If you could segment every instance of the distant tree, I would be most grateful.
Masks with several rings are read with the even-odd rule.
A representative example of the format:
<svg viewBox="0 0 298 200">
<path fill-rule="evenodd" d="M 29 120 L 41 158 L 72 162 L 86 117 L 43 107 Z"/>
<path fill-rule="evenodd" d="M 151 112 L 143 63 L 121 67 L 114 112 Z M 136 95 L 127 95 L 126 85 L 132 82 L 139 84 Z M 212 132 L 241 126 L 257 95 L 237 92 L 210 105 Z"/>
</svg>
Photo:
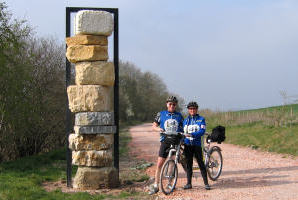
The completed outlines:
<svg viewBox="0 0 298 200">
<path fill-rule="evenodd" d="M 120 90 L 120 120 L 123 121 L 152 121 L 156 113 L 162 110 L 166 109 L 165 102 L 168 96 L 173 95 L 168 92 L 167 87 L 162 80 L 158 75 L 150 72 L 142 72 L 133 64 L 129 62 L 122 62 L 121 60 L 119 70 L 120 68 L 120 76 L 119 78 L 120 82 L 119 86 Z M 178 97 L 180 105 L 184 104 L 184 100 L 177 95 L 174 95 Z M 177 110 L 182 110 L 179 106 Z"/>
<path fill-rule="evenodd" d="M 16 147 L 12 141 L 18 142 L 20 140 L 17 136 L 21 129 L 25 129 L 25 121 L 29 116 L 25 115 L 31 110 L 30 100 L 27 96 L 30 83 L 30 67 L 22 58 L 22 54 L 25 50 L 25 44 L 24 42 L 25 38 L 29 36 L 31 30 L 20 21 L 11 21 L 11 14 L 6 11 L 7 8 L 5 3 L 0 3 L 0 110 L 1 121 L 0 138 L 0 151 L 6 152 L 0 155 L 1 158 L 5 157 L 18 157 L 15 152 L 16 151 Z M 11 148 L 7 148 L 7 144 L 11 144 Z"/>
<path fill-rule="evenodd" d="M 65 90 L 64 71 L 65 50 L 63 44 L 59 44 L 53 39 L 38 38 L 32 34 L 32 29 L 24 21 L 12 20 L 12 16 L 7 10 L 5 3 L 0 3 L 0 160 L 9 160 L 24 156 L 30 155 L 60 147 L 65 144 L 65 130 L 64 122 L 66 97 Z"/>
<path fill-rule="evenodd" d="M 65 145 L 65 109 L 66 105 L 65 70 L 65 44 L 60 44 L 53 38 L 41 38 L 34 35 L 30 26 L 24 21 L 13 20 L 11 15 L 7 10 L 5 3 L 0 3 L 0 162 L 4 160 L 10 160 L 51 150 Z M 159 111 L 165 108 L 165 101 L 169 93 L 166 86 L 158 75 L 150 72 L 143 72 L 133 64 L 128 62 L 120 62 L 119 89 L 120 95 L 119 108 L 120 120 L 124 122 L 139 121 L 152 121 L 155 114 Z M 72 75 L 74 75 L 74 71 L 72 67 Z"/>
<path fill-rule="evenodd" d="M 281 96 L 283 100 L 283 104 L 285 105 L 293 103 L 298 103 L 298 95 L 288 95 L 288 92 L 285 90 L 280 90 L 279 93 Z"/>
<path fill-rule="evenodd" d="M 289 98 L 286 90 L 280 90 L 279 93 L 281 96 L 283 100 L 283 104 L 286 105 L 288 104 Z"/>
</svg>

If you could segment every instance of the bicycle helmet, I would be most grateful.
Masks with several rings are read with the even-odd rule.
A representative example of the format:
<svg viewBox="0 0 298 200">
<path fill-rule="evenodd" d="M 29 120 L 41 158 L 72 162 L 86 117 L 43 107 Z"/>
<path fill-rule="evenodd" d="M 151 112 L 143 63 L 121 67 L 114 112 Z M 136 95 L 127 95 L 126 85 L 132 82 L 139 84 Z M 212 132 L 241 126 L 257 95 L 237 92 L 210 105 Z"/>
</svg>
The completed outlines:
<svg viewBox="0 0 298 200">
<path fill-rule="evenodd" d="M 166 101 L 167 103 L 170 102 L 178 103 L 178 101 L 176 97 L 175 96 L 171 96 L 169 97 L 168 97 Z"/>
<path fill-rule="evenodd" d="M 193 107 L 198 108 L 198 104 L 197 103 L 192 101 L 193 102 L 189 102 L 187 106 L 187 108 Z"/>
</svg>

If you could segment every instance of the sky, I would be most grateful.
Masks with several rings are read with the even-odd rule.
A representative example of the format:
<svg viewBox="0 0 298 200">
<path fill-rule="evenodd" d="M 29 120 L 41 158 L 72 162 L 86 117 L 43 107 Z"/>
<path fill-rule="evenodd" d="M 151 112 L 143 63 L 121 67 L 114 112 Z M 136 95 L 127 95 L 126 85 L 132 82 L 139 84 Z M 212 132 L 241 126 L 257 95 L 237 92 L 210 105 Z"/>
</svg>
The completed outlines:
<svg viewBox="0 0 298 200">
<path fill-rule="evenodd" d="M 143 71 L 148 71 L 158 74 L 167 86 L 169 91 L 175 93 L 184 98 L 186 102 L 196 100 L 202 108 L 208 108 L 221 111 L 259 108 L 283 104 L 284 100 L 279 91 L 285 91 L 288 96 L 298 95 L 298 0 L 187 0 L 84 0 L 5 0 L 14 17 L 27 20 L 34 28 L 36 35 L 46 37 L 54 37 L 60 41 L 64 41 L 65 35 L 65 7 L 84 7 L 119 8 L 119 54 L 121 60 L 133 63 Z"/>
</svg>

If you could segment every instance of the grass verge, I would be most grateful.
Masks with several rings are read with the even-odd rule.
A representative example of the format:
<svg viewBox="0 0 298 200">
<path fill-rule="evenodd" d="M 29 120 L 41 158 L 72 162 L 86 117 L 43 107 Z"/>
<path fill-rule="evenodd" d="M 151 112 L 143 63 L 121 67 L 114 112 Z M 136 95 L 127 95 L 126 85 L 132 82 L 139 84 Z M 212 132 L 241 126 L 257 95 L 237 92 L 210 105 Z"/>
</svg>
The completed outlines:
<svg viewBox="0 0 298 200">
<path fill-rule="evenodd" d="M 211 129 L 220 124 L 226 127 L 226 142 L 244 146 L 248 146 L 254 149 L 260 149 L 266 151 L 298 156 L 298 104 L 291 104 L 293 105 L 282 106 L 278 106 L 266 108 L 251 110 L 228 112 L 211 112 L 209 111 L 202 114 L 206 117 L 208 132 L 211 132 Z"/>
<path fill-rule="evenodd" d="M 92 195 L 86 192 L 64 193 L 59 188 L 48 193 L 42 186 L 42 182 L 52 182 L 59 181 L 66 184 L 66 161 L 65 157 L 66 153 L 65 149 L 62 149 L 43 154 L 27 157 L 14 161 L 3 163 L 0 164 L 0 200 L 18 200 L 22 199 L 31 200 L 35 200 L 39 199 L 46 200 L 80 200 L 119 199 L 146 199 L 146 194 L 137 191 L 133 189 L 124 190 L 115 194 L 96 194 Z M 128 144 L 131 139 L 127 128 L 125 129 L 121 129 L 120 134 L 120 173 L 121 183 L 131 185 L 135 182 L 145 182 L 149 177 L 145 174 L 143 170 L 134 169 L 134 166 L 140 165 L 138 164 L 143 162 L 141 161 L 130 160 L 128 153 Z M 73 166 L 73 175 L 75 172 L 77 167 Z"/>
<path fill-rule="evenodd" d="M 123 128 L 120 133 L 120 135 L 119 135 L 121 139 L 119 143 L 120 143 L 120 147 L 119 152 L 120 162 L 122 166 L 122 168 L 120 168 L 120 179 L 122 182 L 122 184 L 132 184 L 135 182 L 142 182 L 146 181 L 150 178 L 145 172 L 146 168 L 151 166 L 151 163 L 147 163 L 147 162 L 143 160 L 139 160 L 129 157 L 129 149 L 128 145 L 131 140 L 131 137 L 129 133 L 128 128 Z"/>
<path fill-rule="evenodd" d="M 226 142 L 230 143 L 244 146 L 248 146 L 254 149 L 260 149 L 271 152 L 275 152 L 285 154 L 289 154 L 294 156 L 298 156 L 298 139 L 297 135 L 298 131 L 298 126 L 286 127 L 268 127 L 261 124 L 256 123 L 254 124 L 248 124 L 239 126 L 235 126 L 227 127 L 226 134 L 227 138 Z"/>
</svg>

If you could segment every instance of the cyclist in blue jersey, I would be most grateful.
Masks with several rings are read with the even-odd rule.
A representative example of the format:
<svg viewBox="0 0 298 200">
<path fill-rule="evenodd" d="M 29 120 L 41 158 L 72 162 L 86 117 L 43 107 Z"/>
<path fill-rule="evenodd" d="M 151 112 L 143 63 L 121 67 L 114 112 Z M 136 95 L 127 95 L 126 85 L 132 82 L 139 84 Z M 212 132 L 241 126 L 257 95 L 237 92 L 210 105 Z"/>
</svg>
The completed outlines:
<svg viewBox="0 0 298 200">
<path fill-rule="evenodd" d="M 187 183 L 184 187 L 184 189 L 191 189 L 192 187 L 193 162 L 193 157 L 195 157 L 198 163 L 205 186 L 205 190 L 210 190 L 210 185 L 208 184 L 207 173 L 203 160 L 201 142 L 201 136 L 203 136 L 205 132 L 206 128 L 205 118 L 199 115 L 198 112 L 198 104 L 195 102 L 191 102 L 187 105 L 189 116 L 184 120 L 183 125 L 184 133 L 186 137 L 184 141 L 184 153 L 186 160 Z"/>
<path fill-rule="evenodd" d="M 176 97 L 172 96 L 168 98 L 166 102 L 167 110 L 162 111 L 158 113 L 157 114 L 155 118 L 152 126 L 153 130 L 162 133 L 165 132 L 170 133 L 174 133 L 183 132 L 183 117 L 181 113 L 177 112 L 176 113 L 176 108 L 178 101 Z M 153 185 L 152 184 L 150 189 L 149 194 L 154 194 L 158 192 L 159 190 L 159 182 L 161 169 L 166 159 L 168 154 L 167 150 L 171 147 L 171 143 L 180 142 L 176 140 L 174 141 L 170 141 L 166 140 L 166 137 L 162 134 L 161 133 L 160 139 L 161 144 L 160 145 L 159 154 L 157 162 L 157 167 L 155 175 L 155 181 Z"/>
</svg>

